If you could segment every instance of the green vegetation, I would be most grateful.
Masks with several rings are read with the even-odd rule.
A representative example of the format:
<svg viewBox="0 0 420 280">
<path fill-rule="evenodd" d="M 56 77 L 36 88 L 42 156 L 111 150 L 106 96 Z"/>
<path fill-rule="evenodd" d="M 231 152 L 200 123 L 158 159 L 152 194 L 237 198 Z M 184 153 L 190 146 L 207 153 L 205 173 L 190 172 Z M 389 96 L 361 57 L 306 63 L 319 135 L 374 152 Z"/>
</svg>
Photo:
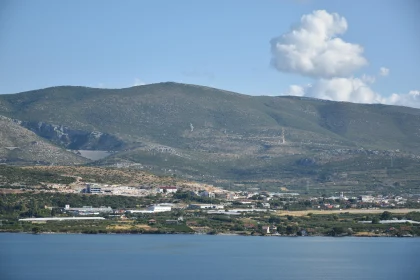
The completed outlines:
<svg viewBox="0 0 420 280">
<path fill-rule="evenodd" d="M 406 190 L 419 191 L 420 148 L 416 134 L 420 127 L 420 110 L 398 106 L 370 105 L 323 101 L 309 98 L 249 96 L 206 87 L 173 83 L 161 83 L 123 89 L 97 89 L 82 87 L 57 87 L 16 94 L 0 96 L 0 115 L 23 121 L 22 126 L 29 128 L 40 136 L 63 147 L 72 149 L 113 150 L 113 155 L 89 165 L 111 166 L 123 164 L 148 170 L 158 174 L 185 176 L 192 180 L 214 183 L 230 189 L 256 186 L 274 190 L 284 186 L 292 190 L 307 190 L 314 193 L 322 193 L 329 189 L 354 191 L 363 190 Z M 27 157 L 27 162 L 37 163 L 36 159 L 25 154 L 18 155 L 9 152 L 5 157 L 9 162 Z M 38 161 L 54 163 L 53 158 L 46 160 L 44 156 L 39 156 Z M 12 129 L 8 133 L 8 139 L 18 139 L 14 133 Z M 78 161 L 74 158 L 67 163 L 72 164 Z"/>
<path fill-rule="evenodd" d="M 23 193 L 19 194 L 0 194 L 0 231 L 15 232 L 30 232 L 34 233 L 53 232 L 86 233 L 92 234 L 99 233 L 196 233 L 219 234 L 264 235 L 268 234 L 264 227 L 270 226 L 270 234 L 274 233 L 287 236 L 315 235 L 342 236 L 354 235 L 359 236 L 420 236 L 420 225 L 407 223 L 380 224 L 380 221 L 386 219 L 409 219 L 420 222 L 420 212 L 412 212 L 405 214 L 398 214 L 385 211 L 379 214 L 352 214 L 348 212 L 342 212 L 338 214 L 309 214 L 305 216 L 279 216 L 274 212 L 250 212 L 235 216 L 219 214 L 209 214 L 204 211 L 180 209 L 169 212 L 134 214 L 126 214 L 121 218 L 122 214 L 117 215 L 103 214 L 106 220 L 84 221 L 53 221 L 36 223 L 24 222 L 19 222 L 18 218 L 35 217 L 68 216 L 59 209 L 68 203 L 77 208 L 86 205 L 97 207 L 104 205 L 113 207 L 114 209 L 144 207 L 152 203 L 166 202 L 162 197 L 140 198 L 117 196 L 77 195 L 38 193 Z M 372 223 L 360 223 L 360 222 L 372 221 Z"/>
<path fill-rule="evenodd" d="M 51 183 L 64 184 L 69 184 L 75 182 L 75 177 L 62 176 L 58 174 L 46 171 L 38 170 L 25 169 L 17 167 L 8 166 L 4 165 L 0 165 L 0 186 L 6 187 L 10 187 L 12 185 L 20 185 L 24 186 L 28 185 L 31 186 L 35 185 Z"/>
</svg>

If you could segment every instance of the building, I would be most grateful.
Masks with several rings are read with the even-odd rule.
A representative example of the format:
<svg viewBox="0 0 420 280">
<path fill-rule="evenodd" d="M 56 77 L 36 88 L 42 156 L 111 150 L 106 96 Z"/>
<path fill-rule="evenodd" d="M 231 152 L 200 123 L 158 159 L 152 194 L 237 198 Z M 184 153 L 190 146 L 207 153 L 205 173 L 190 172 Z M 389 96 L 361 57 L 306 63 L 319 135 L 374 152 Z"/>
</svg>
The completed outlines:
<svg viewBox="0 0 420 280">
<path fill-rule="evenodd" d="M 370 195 L 362 195 L 360 198 L 360 199 L 362 202 L 366 202 L 369 203 L 374 202 L 374 197 Z"/>
<path fill-rule="evenodd" d="M 158 192 L 161 193 L 176 193 L 177 191 L 177 187 L 171 186 L 161 186 L 160 188 L 159 186 Z"/>
<path fill-rule="evenodd" d="M 155 205 L 152 205 L 147 208 L 147 210 L 154 212 L 167 212 L 172 210 L 172 207 L 167 205 L 164 205 L 159 204 Z"/>
<path fill-rule="evenodd" d="M 224 209 L 224 205 L 210 204 L 191 204 L 187 207 L 190 209 Z"/>
<path fill-rule="evenodd" d="M 87 184 L 86 187 L 85 191 L 86 193 L 95 194 L 100 194 L 102 193 L 102 189 L 96 185 L 92 184 Z"/>
<path fill-rule="evenodd" d="M 215 198 L 215 194 L 211 192 L 205 191 L 203 191 L 199 193 L 199 196 L 203 197 L 214 198 Z"/>
<path fill-rule="evenodd" d="M 262 232 L 268 234 L 270 234 L 270 226 L 262 226 Z"/>
<path fill-rule="evenodd" d="M 75 207 L 77 208 L 72 207 L 68 204 L 64 206 L 64 211 L 80 215 L 97 215 L 103 213 L 113 213 L 113 209 L 111 207 L 99 206 L 101 207 L 84 206 L 80 208 Z"/>
<path fill-rule="evenodd" d="M 172 206 L 163 204 L 158 204 L 156 205 L 152 205 L 147 208 L 148 209 L 142 210 L 126 210 L 127 213 L 153 213 L 164 212 L 168 212 L 172 210 Z"/>
</svg>

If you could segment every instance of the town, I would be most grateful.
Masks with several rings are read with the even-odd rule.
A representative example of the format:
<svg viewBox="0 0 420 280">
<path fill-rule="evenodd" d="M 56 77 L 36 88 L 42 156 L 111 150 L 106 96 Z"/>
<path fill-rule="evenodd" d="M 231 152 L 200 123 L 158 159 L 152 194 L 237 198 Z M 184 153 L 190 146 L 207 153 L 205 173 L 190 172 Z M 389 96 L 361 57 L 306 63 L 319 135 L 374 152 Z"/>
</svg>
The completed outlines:
<svg viewBox="0 0 420 280">
<path fill-rule="evenodd" d="M 72 187 L 53 183 L 40 190 L 22 191 L 21 195 L 31 195 L 32 202 L 35 196 L 39 196 L 38 201 L 45 201 L 45 205 L 37 205 L 38 211 L 20 211 L 18 219 L 13 219 L 11 213 L 17 214 L 16 210 L 10 211 L 2 210 L 2 222 L 1 231 L 58 232 L 107 233 L 180 233 L 290 236 L 323 235 L 342 236 L 346 235 L 367 236 L 416 236 L 420 234 L 420 196 L 411 194 L 407 195 L 359 194 L 339 192 L 336 196 L 323 195 L 318 197 L 288 191 L 274 192 L 262 191 L 255 188 L 248 191 L 229 191 L 209 185 L 197 185 L 140 187 L 91 183 L 84 183 Z M 52 197 L 61 197 L 60 202 L 53 202 Z M 18 207 L 24 208 L 21 199 Z M 112 207 L 106 203 L 112 201 Z M 91 204 L 82 205 L 83 201 Z"/>
</svg>

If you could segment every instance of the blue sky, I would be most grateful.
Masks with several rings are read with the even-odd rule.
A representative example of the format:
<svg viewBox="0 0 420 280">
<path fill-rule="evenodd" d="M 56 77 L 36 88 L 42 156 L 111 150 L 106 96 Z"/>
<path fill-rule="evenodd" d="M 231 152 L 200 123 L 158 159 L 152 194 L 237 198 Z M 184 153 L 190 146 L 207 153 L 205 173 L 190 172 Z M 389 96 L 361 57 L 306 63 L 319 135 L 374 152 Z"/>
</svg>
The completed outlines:
<svg viewBox="0 0 420 280">
<path fill-rule="evenodd" d="M 76 85 L 96 87 L 119 88 L 132 86 L 136 84 L 171 81 L 211 86 L 252 95 L 270 95 L 291 94 L 369 103 L 378 102 L 407 105 L 412 97 L 417 101 L 420 84 L 418 69 L 420 62 L 420 37 L 416 33 L 420 28 L 420 3 L 415 0 L 324 1 L 308 0 L 265 0 L 261 1 L 233 0 L 211 0 L 99 1 L 0 1 L 0 94 L 12 93 L 60 85 Z M 291 69 L 292 61 L 284 62 L 287 53 L 281 52 L 272 53 L 270 40 L 300 28 L 302 15 L 313 15 L 313 22 L 318 22 L 316 10 L 326 11 L 320 19 L 336 13 L 348 23 L 337 37 L 350 44 L 356 44 L 364 50 L 359 56 L 366 60 L 341 76 L 339 69 L 330 76 L 322 76 L 320 67 L 331 69 L 327 64 L 315 65 L 311 75 L 303 69 Z M 369 90 L 355 92 L 344 89 L 349 81 Z M 275 68 L 270 62 L 274 57 L 286 64 Z M 381 66 L 390 70 L 387 76 L 379 75 Z M 310 40 L 308 46 L 304 46 L 305 50 L 312 48 Z M 344 56 L 338 51 L 337 60 Z M 391 100 L 392 93 L 399 95 Z M 365 100 L 361 95 L 372 96 Z M 338 95 L 330 93 L 337 90 Z"/>
</svg>

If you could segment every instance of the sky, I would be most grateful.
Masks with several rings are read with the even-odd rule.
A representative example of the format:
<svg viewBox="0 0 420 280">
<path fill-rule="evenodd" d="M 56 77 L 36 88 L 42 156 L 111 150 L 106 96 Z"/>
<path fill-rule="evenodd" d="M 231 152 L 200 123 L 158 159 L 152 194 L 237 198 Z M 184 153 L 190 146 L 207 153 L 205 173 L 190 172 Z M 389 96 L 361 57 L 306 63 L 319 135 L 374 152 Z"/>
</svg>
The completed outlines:
<svg viewBox="0 0 420 280">
<path fill-rule="evenodd" d="M 54 86 L 69 85 L 110 88 L 121 88 L 168 81 L 209 86 L 251 95 L 295 95 L 350 102 L 395 104 L 420 108 L 420 76 L 418 70 L 420 63 L 420 0 L 370 0 L 366 1 L 344 0 L 189 0 L 147 0 L 128 1 L 88 0 L 58 1 L 2 0 L 0 4 L 0 94 L 8 94 Z"/>
</svg>

